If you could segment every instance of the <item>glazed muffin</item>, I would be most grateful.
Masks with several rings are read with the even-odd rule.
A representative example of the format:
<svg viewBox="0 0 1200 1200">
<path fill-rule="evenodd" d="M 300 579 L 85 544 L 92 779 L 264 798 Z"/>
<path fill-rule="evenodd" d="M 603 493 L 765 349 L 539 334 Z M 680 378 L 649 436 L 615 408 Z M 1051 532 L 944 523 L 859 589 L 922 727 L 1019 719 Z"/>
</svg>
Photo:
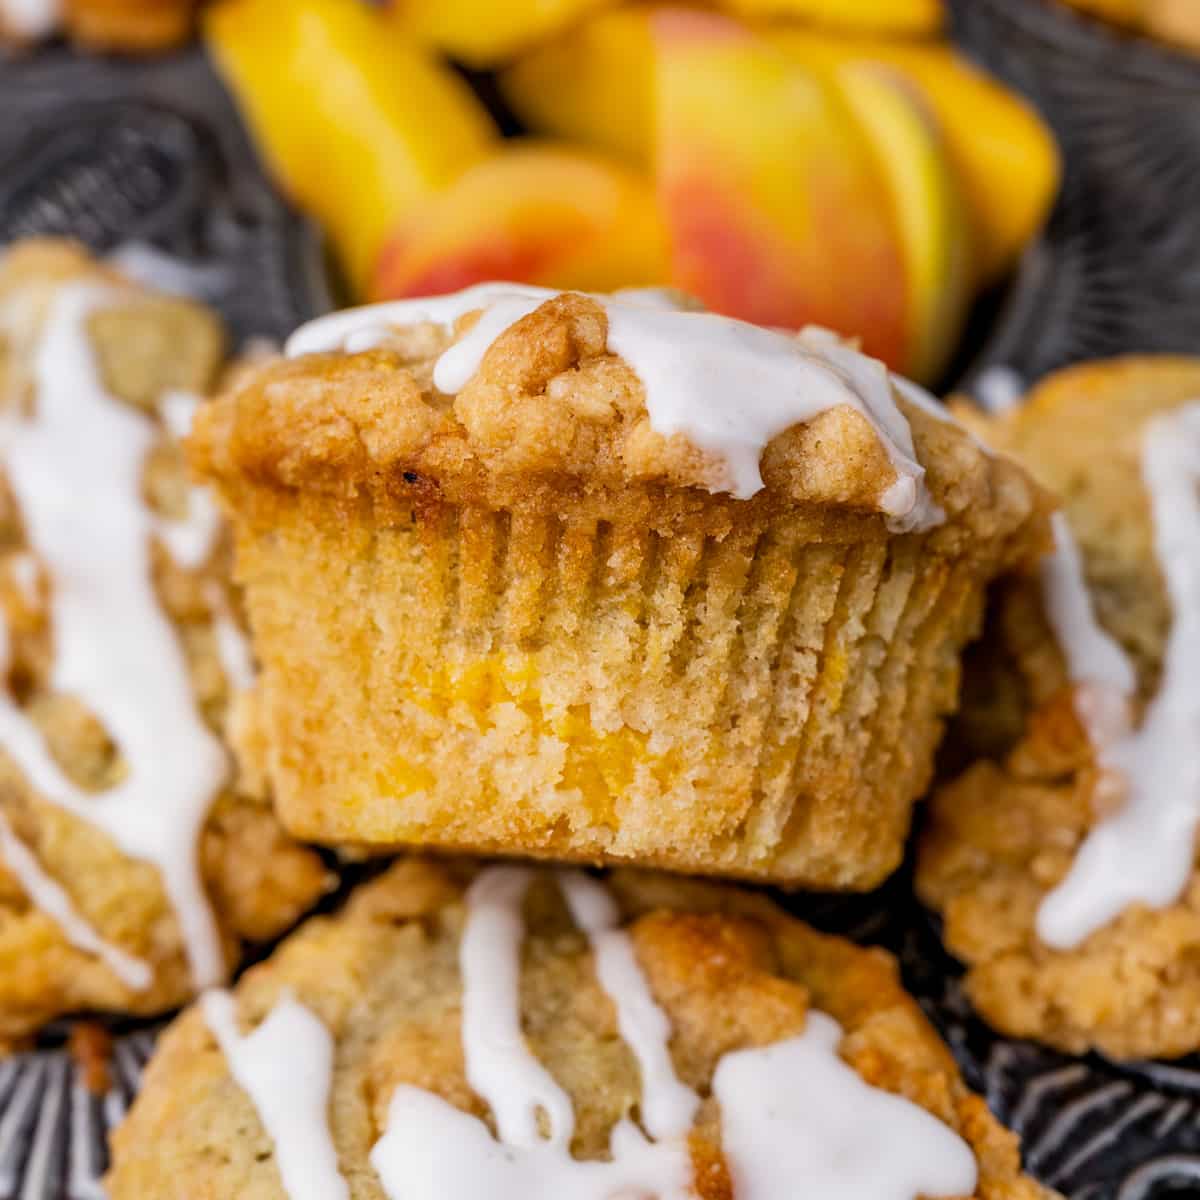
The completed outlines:
<svg viewBox="0 0 1200 1200">
<path fill-rule="evenodd" d="M 433 300 L 359 310 L 318 322 L 292 339 L 292 359 L 268 366 L 205 412 L 193 439 L 194 462 L 221 491 L 237 532 L 237 565 L 264 671 L 257 697 L 281 819 L 299 837 L 369 846 L 416 844 L 590 861 L 620 861 L 820 887 L 870 888 L 894 869 L 946 715 L 956 704 L 959 648 L 976 631 L 985 581 L 1042 546 L 1046 531 L 1039 493 L 1017 466 L 988 454 L 914 389 L 898 394 L 883 367 L 819 330 L 793 337 L 679 307 L 659 293 L 604 299 L 495 285 Z"/>
<path fill-rule="evenodd" d="M 1195 869 L 1196 797 L 1200 795 L 1200 639 L 1196 638 L 1200 571 L 1200 360 L 1163 357 L 1102 362 L 1061 371 L 1036 389 L 1021 409 L 987 424 L 982 435 L 1010 452 L 1065 498 L 1056 551 L 1036 575 L 1012 582 L 999 596 L 967 690 L 968 736 L 991 724 L 1005 736 L 977 748 L 979 760 L 933 797 L 917 865 L 917 891 L 942 917 L 946 946 L 967 964 L 966 989 L 984 1018 L 1006 1034 L 1035 1038 L 1075 1054 L 1094 1047 L 1115 1058 L 1182 1055 L 1200 1048 L 1200 882 Z"/>
<path fill-rule="evenodd" d="M 817 933 L 759 897 L 724 886 L 627 871 L 602 879 L 581 873 L 408 860 L 355 893 L 341 915 L 313 919 L 229 992 L 213 992 L 177 1020 L 157 1048 L 130 1114 L 114 1135 L 107 1193 L 113 1200 L 206 1196 L 443 1200 L 459 1197 L 616 1196 L 736 1200 L 768 1195 L 823 1194 L 885 1178 L 891 1194 L 1029 1198 L 1051 1195 L 1020 1173 L 1017 1142 L 964 1085 L 949 1053 L 900 984 L 890 956 Z"/>
<path fill-rule="evenodd" d="M 0 1045 L 19 1039 L 53 1016 L 82 1009 L 144 1014 L 170 1009 L 224 976 L 244 939 L 265 939 L 287 929 L 326 889 L 330 880 L 320 857 L 284 835 L 259 784 L 235 771 L 222 737 L 256 736 L 239 703 L 254 671 L 228 575 L 229 543 L 212 498 L 190 486 L 180 440 L 198 394 L 214 382 L 224 348 L 217 320 L 197 305 L 136 290 L 67 243 L 30 242 L 0 257 L 0 391 L 5 435 L 0 453 L 0 644 L 4 686 L 0 694 Z"/>
<path fill-rule="evenodd" d="M 42 0 L 24 0 L 10 5 L 0 0 L 0 42 L 7 41 L 20 45 L 38 41 L 62 31 L 81 45 L 95 50 L 140 53 L 165 51 L 183 44 L 193 32 L 198 0 Z"/>
<path fill-rule="evenodd" d="M 1070 6 L 1080 11 L 1164 42 L 1194 51 L 1200 51 L 1200 10 L 1193 0 L 1063 0 Z"/>
</svg>

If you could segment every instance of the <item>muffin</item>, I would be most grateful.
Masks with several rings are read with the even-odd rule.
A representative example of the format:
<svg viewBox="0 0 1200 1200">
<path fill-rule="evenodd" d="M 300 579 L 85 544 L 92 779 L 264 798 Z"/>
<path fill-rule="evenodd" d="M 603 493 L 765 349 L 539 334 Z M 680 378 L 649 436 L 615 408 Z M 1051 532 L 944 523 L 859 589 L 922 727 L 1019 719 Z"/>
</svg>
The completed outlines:
<svg viewBox="0 0 1200 1200">
<path fill-rule="evenodd" d="M 0 3 L 0 41 L 27 44 L 64 32 L 81 45 L 96 50 L 141 53 L 165 51 L 185 43 L 193 32 L 198 0 L 19 0 L 14 4 Z"/>
<path fill-rule="evenodd" d="M 986 425 L 985 437 L 1014 455 L 1065 498 L 1056 552 L 1036 574 L 1014 581 L 997 598 L 980 660 L 972 664 L 967 687 L 967 739 L 990 723 L 1006 735 L 976 748 L 978 760 L 933 797 L 918 857 L 916 883 L 921 898 L 941 915 L 947 948 L 967 964 L 967 993 L 985 1019 L 1006 1034 L 1037 1039 L 1075 1054 L 1094 1048 L 1116 1058 L 1177 1056 L 1200 1049 L 1200 880 L 1195 869 L 1196 797 L 1200 795 L 1200 705 L 1193 692 L 1200 670 L 1200 641 L 1196 633 L 1200 571 L 1200 360 L 1160 357 L 1096 362 L 1062 372 L 1039 385 L 1023 407 Z"/>
<path fill-rule="evenodd" d="M 959 647 L 976 631 L 985 581 L 1040 548 L 1046 531 L 1038 492 L 1018 467 L 989 455 L 914 389 L 896 394 L 883 367 L 819 330 L 792 337 L 680 307 L 664 292 L 605 298 L 494 285 L 450 296 L 354 311 L 319 321 L 291 339 L 291 360 L 268 365 L 201 415 L 192 443 L 194 463 L 218 488 L 235 525 L 238 570 L 264 671 L 255 695 L 281 820 L 299 837 L 378 848 L 412 844 L 589 861 L 620 861 L 817 887 L 870 888 L 894 869 L 946 715 L 956 704 Z"/>
<path fill-rule="evenodd" d="M 258 736 L 238 698 L 252 682 L 253 665 L 229 577 L 229 543 L 212 497 L 190 486 L 181 441 L 197 396 L 213 382 L 223 356 L 223 334 L 217 320 L 196 304 L 142 292 L 96 264 L 74 245 L 47 241 L 20 244 L 0 258 L 0 392 L 5 434 L 0 451 L 0 642 L 4 686 L 0 694 L 0 1046 L 19 1040 L 53 1016 L 82 1009 L 143 1014 L 163 1012 L 224 977 L 245 939 L 265 939 L 285 930 L 326 890 L 330 879 L 320 857 L 282 833 L 260 784 L 235 770 L 222 739 Z"/>
<path fill-rule="evenodd" d="M 140 1094 L 114 1138 L 107 1193 L 114 1200 L 206 1196 L 448 1199 L 452 1197 L 562 1195 L 723 1198 L 798 1194 L 885 1179 L 892 1194 L 1029 1198 L 1051 1195 L 1020 1173 L 1017 1144 L 964 1085 L 949 1053 L 900 984 L 890 956 L 817 933 L 762 898 L 719 885 L 623 870 L 603 880 L 582 873 L 407 860 L 355 893 L 341 915 L 314 918 L 229 992 L 210 992 L 167 1031 L 147 1069 Z"/>
<path fill-rule="evenodd" d="M 1194 51 L 1200 51 L 1200 11 L 1193 0 L 1063 0 L 1070 6 L 1080 11 L 1164 42 Z"/>
</svg>

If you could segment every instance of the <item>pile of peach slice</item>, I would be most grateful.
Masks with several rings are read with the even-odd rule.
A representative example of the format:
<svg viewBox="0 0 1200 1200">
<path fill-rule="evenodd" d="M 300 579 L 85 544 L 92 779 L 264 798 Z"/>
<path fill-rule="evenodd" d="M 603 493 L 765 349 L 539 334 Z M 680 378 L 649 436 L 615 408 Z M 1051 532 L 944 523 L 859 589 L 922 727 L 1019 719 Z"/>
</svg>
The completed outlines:
<svg viewBox="0 0 1200 1200">
<path fill-rule="evenodd" d="M 816 322 L 860 340 L 865 349 L 919 380 L 935 381 L 953 351 L 974 294 L 1005 276 L 1038 229 L 1056 193 L 1060 165 L 1052 137 L 1030 107 L 961 57 L 942 36 L 941 0 L 721 0 L 716 9 L 606 0 L 394 0 L 383 9 L 359 0 L 219 0 L 206 13 L 207 41 L 284 190 L 325 225 L 352 289 L 367 300 L 437 293 L 496 278 L 588 290 L 666 284 L 694 294 L 714 311 L 789 329 Z M 452 62 L 491 72 L 490 83 L 531 135 L 507 139 Z"/>
</svg>

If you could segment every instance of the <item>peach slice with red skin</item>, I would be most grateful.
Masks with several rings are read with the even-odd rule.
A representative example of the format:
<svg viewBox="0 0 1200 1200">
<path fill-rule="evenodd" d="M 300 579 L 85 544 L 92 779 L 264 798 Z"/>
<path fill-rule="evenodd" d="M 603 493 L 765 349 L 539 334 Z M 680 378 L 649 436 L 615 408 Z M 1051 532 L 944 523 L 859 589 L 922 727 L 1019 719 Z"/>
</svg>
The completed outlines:
<svg viewBox="0 0 1200 1200">
<path fill-rule="evenodd" d="M 516 142 L 468 170 L 457 181 L 397 227 L 377 263 L 369 291 L 374 299 L 438 294 L 493 279 L 605 292 L 622 286 L 659 284 L 666 278 L 665 235 L 650 183 L 632 169 L 597 154 L 552 144 Z"/>
<path fill-rule="evenodd" d="M 1049 128 L 1023 99 L 970 63 L 947 42 L 856 34 L 792 23 L 762 25 L 761 36 L 810 72 L 836 76 L 849 64 L 879 64 L 893 70 L 909 84 L 929 108 L 966 197 L 971 219 L 975 282 L 985 286 L 1003 276 L 1041 226 L 1056 194 L 1060 172 L 1057 148 Z M 618 154 L 634 164 L 648 166 L 653 159 L 656 57 L 651 29 L 654 7 L 642 4 L 601 12 L 522 57 L 499 75 L 501 89 L 510 106 L 530 128 Z M 621 87 L 610 85 L 619 76 Z"/>
<path fill-rule="evenodd" d="M 661 10 L 652 17 L 657 53 L 657 137 L 659 194 L 671 241 L 671 283 L 698 296 L 712 310 L 767 325 L 797 328 L 814 322 L 861 340 L 865 350 L 901 370 L 906 364 L 909 342 L 906 265 L 888 193 L 871 146 L 835 84 L 801 68 L 762 39 L 729 19 L 687 10 Z"/>
</svg>

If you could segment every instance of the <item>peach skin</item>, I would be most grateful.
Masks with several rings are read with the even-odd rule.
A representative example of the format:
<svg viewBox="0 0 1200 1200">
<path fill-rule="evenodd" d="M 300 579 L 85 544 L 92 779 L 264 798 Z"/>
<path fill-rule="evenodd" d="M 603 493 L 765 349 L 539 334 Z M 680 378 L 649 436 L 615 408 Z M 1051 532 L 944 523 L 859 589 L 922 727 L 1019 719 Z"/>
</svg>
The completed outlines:
<svg viewBox="0 0 1200 1200">
<path fill-rule="evenodd" d="M 846 98 L 875 147 L 879 167 L 889 187 L 905 257 L 908 328 L 904 370 L 913 378 L 927 382 L 935 380 L 946 366 L 961 333 L 971 296 L 971 246 L 967 211 L 957 177 L 943 149 L 938 129 L 918 97 L 896 73 L 872 63 L 844 65 L 836 76 Z"/>
<path fill-rule="evenodd" d="M 793 25 L 768 25 L 761 35 L 811 71 L 831 74 L 850 63 L 878 63 L 893 69 L 918 91 L 935 118 L 968 205 L 971 224 L 974 282 L 985 286 L 1004 276 L 1043 224 L 1058 189 L 1061 163 L 1051 131 L 1029 104 L 967 61 L 948 43 L 849 34 Z M 618 154 L 632 162 L 649 166 L 653 157 L 655 114 L 655 47 L 651 29 L 654 8 L 637 5 L 600 13 L 527 54 L 499 74 L 501 91 L 512 109 L 532 129 Z M 622 87 L 610 85 L 619 76 Z"/>
<path fill-rule="evenodd" d="M 605 291 L 624 286 L 662 283 L 666 272 L 665 235 L 650 183 L 630 168 L 590 152 L 553 144 L 516 142 L 466 171 L 458 180 L 396 227 L 378 263 L 369 290 L 375 299 L 441 293 L 493 278 L 564 288 Z"/>
<path fill-rule="evenodd" d="M 861 37 L 841 37 L 798 27 L 775 27 L 765 33 L 772 43 L 810 69 L 838 71 L 847 64 L 875 63 L 887 66 L 916 89 L 935 117 L 949 157 L 959 177 L 970 212 L 974 245 L 976 282 L 986 285 L 1003 276 L 1042 226 L 1057 193 L 1060 176 L 1060 158 L 1051 130 L 1027 102 L 973 65 L 948 44 Z"/>
<path fill-rule="evenodd" d="M 658 187 L 670 239 L 672 283 L 698 296 L 710 309 L 762 324 L 795 328 L 814 322 L 861 339 L 866 351 L 900 370 L 906 365 L 909 320 L 907 271 L 887 184 L 880 174 L 872 148 L 839 90 L 729 19 L 682 9 L 656 12 Z"/>
</svg>

